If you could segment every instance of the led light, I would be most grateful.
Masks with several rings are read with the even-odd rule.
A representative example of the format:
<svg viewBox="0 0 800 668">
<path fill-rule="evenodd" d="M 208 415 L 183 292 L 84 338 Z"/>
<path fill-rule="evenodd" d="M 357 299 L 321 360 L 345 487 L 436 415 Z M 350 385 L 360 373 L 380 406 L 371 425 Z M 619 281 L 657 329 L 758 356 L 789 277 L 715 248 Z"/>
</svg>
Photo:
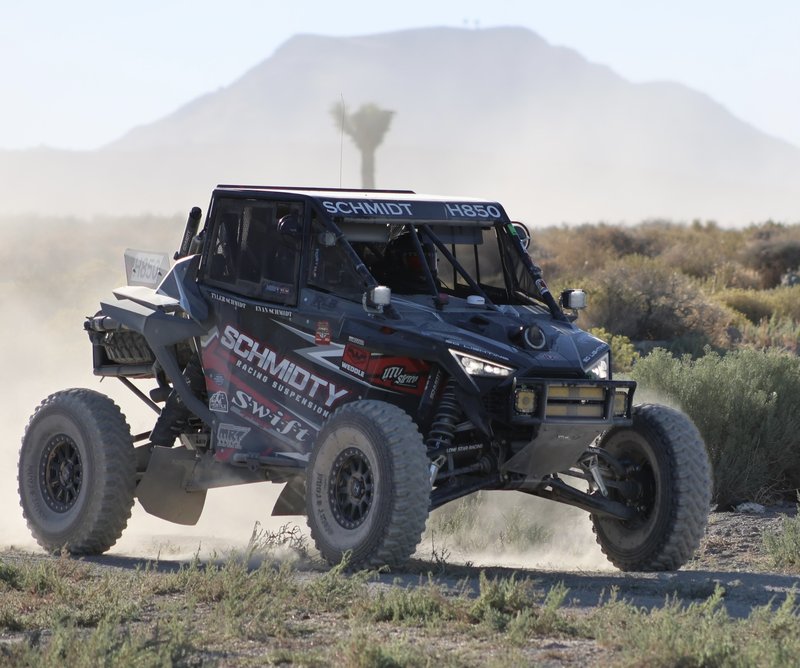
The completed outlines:
<svg viewBox="0 0 800 668">
<path fill-rule="evenodd" d="M 544 348 L 546 343 L 546 339 L 543 331 L 537 325 L 533 325 L 526 329 L 523 336 L 525 341 L 529 347 L 535 350 L 540 350 Z"/>
<path fill-rule="evenodd" d="M 455 350 L 450 349 L 450 352 L 465 372 L 471 376 L 494 377 L 506 377 L 513 373 L 514 369 L 503 365 Z"/>
<path fill-rule="evenodd" d="M 627 401 L 628 397 L 627 392 L 616 391 L 614 397 L 614 415 L 621 416 L 625 414 L 627 407 Z"/>
<path fill-rule="evenodd" d="M 608 353 L 606 353 L 591 366 L 586 371 L 587 375 L 592 378 L 598 380 L 608 380 L 610 377 L 610 372 L 609 363 L 610 357 Z"/>
<path fill-rule="evenodd" d="M 515 393 L 514 409 L 519 413 L 531 414 L 536 411 L 536 394 L 533 390 L 527 389 L 518 389 Z"/>
</svg>

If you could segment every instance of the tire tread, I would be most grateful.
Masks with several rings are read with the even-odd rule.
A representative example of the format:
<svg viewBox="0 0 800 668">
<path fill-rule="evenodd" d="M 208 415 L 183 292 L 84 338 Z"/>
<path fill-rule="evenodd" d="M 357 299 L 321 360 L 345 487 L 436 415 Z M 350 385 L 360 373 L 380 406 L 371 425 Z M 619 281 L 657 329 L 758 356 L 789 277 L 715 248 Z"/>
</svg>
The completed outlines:
<svg viewBox="0 0 800 668">
<path fill-rule="evenodd" d="M 109 398 L 90 389 L 74 388 L 52 394 L 38 406 L 28 423 L 22 441 L 18 479 L 20 502 L 29 529 L 39 544 L 49 552 L 57 552 L 63 549 L 74 555 L 86 555 L 101 554 L 113 546 L 127 525 L 133 504 L 136 480 L 136 461 L 130 429 L 119 407 Z M 101 452 L 95 452 L 99 470 L 95 472 L 93 481 L 100 489 L 80 491 L 99 494 L 99 500 L 93 504 L 85 519 L 74 530 L 66 542 L 54 541 L 38 524 L 32 513 L 25 507 L 23 491 L 22 466 L 24 449 L 33 446 L 26 442 L 32 427 L 50 412 L 55 410 L 66 412 L 74 419 L 83 420 L 86 430 L 94 433 Z"/>
<path fill-rule="evenodd" d="M 352 556 L 350 566 L 356 568 L 365 567 L 398 566 L 406 562 L 418 545 L 425 527 L 429 511 L 430 484 L 427 472 L 429 463 L 418 428 L 409 415 L 401 409 L 385 402 L 373 400 L 363 400 L 341 406 L 331 417 L 352 415 L 368 419 L 380 425 L 386 437 L 385 443 L 393 472 L 393 501 L 389 517 L 383 520 L 383 533 L 375 548 L 368 554 Z M 320 537 L 312 522 L 309 522 L 312 538 L 319 547 Z"/>
<path fill-rule="evenodd" d="M 640 420 L 664 448 L 668 458 L 672 484 L 672 502 L 667 528 L 660 537 L 656 546 L 646 555 L 635 559 L 622 557 L 610 546 L 606 546 L 598 533 L 596 523 L 593 529 L 598 543 L 606 557 L 616 566 L 624 571 L 671 571 L 679 569 L 694 555 L 704 534 L 710 508 L 712 490 L 711 481 L 711 467 L 702 437 L 696 427 L 686 415 L 679 411 L 662 405 L 652 404 L 644 404 L 634 407 L 635 417 Z"/>
</svg>

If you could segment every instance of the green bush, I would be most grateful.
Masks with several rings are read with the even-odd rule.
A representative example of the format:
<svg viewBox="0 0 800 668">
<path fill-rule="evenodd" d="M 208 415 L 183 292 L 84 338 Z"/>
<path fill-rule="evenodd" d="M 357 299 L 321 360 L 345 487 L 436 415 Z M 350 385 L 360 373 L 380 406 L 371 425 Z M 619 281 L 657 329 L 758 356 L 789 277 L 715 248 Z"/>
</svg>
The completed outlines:
<svg viewBox="0 0 800 668">
<path fill-rule="evenodd" d="M 611 349 L 612 369 L 614 373 L 626 373 L 631 370 L 639 355 L 628 337 L 621 335 L 613 334 L 602 328 L 597 327 L 589 330 L 592 335 L 608 343 Z"/>
<path fill-rule="evenodd" d="M 773 310 L 774 315 L 778 317 L 787 318 L 800 321 L 800 285 L 778 287 L 768 292 L 766 296 Z"/>
<path fill-rule="evenodd" d="M 796 235 L 796 230 L 785 227 L 784 233 L 768 239 L 757 239 L 748 246 L 744 253 L 743 260 L 746 265 L 756 270 L 760 276 L 763 288 L 770 288 L 780 285 L 783 275 L 800 267 L 800 239 L 790 238 Z"/>
<path fill-rule="evenodd" d="M 757 323 L 765 318 L 769 318 L 773 312 L 773 307 L 765 297 L 766 291 L 739 289 L 730 289 L 715 294 L 715 298 L 729 307 L 743 314 L 751 323 Z"/>
<path fill-rule="evenodd" d="M 737 346 L 763 350 L 774 349 L 796 354 L 800 353 L 800 324 L 797 320 L 774 316 L 763 320 L 757 324 L 745 323 L 740 332 L 741 336 Z"/>
<path fill-rule="evenodd" d="M 751 322 L 757 324 L 764 319 L 774 317 L 791 319 L 800 322 L 800 285 L 795 286 L 775 288 L 771 290 L 733 289 L 721 291 L 715 294 L 715 298 L 719 301 L 741 313 Z"/>
<path fill-rule="evenodd" d="M 722 506 L 745 499 L 764 499 L 800 488 L 800 448 L 797 443 L 800 432 L 800 414 L 797 410 L 797 399 L 800 395 L 800 358 L 778 351 L 739 350 L 723 356 L 711 352 L 696 360 L 685 357 L 677 360 L 664 350 L 657 350 L 638 362 L 631 373 L 644 389 L 657 393 L 685 411 L 698 427 L 706 443 L 714 471 L 715 484 L 714 499 Z"/>
<path fill-rule="evenodd" d="M 735 316 L 724 307 L 709 300 L 689 278 L 659 260 L 638 256 L 631 256 L 609 264 L 594 277 L 589 308 L 585 313 L 591 327 L 600 327 L 635 340 L 650 340 L 663 341 L 689 336 L 703 338 L 707 344 L 721 345 L 727 342 L 726 329 Z"/>
<path fill-rule="evenodd" d="M 800 565 L 800 504 L 798 504 L 794 517 L 783 516 L 779 527 L 765 530 L 762 536 L 763 543 L 773 565 L 778 568 L 791 569 L 797 570 Z"/>
</svg>

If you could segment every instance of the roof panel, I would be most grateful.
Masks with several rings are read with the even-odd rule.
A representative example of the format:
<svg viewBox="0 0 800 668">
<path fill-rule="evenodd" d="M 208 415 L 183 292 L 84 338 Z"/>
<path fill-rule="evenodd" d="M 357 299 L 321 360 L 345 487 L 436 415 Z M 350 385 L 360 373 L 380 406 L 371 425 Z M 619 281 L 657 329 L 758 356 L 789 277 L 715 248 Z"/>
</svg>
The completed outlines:
<svg viewBox="0 0 800 668">
<path fill-rule="evenodd" d="M 219 195 L 227 192 L 258 197 L 268 193 L 281 193 L 308 198 L 316 202 L 320 209 L 335 219 L 347 220 L 353 222 L 392 222 L 397 223 L 407 221 L 454 224 L 484 224 L 497 221 L 508 222 L 508 218 L 502 206 L 497 201 L 466 197 L 417 194 L 411 191 L 373 190 L 357 190 L 225 185 L 217 188 Z"/>
</svg>

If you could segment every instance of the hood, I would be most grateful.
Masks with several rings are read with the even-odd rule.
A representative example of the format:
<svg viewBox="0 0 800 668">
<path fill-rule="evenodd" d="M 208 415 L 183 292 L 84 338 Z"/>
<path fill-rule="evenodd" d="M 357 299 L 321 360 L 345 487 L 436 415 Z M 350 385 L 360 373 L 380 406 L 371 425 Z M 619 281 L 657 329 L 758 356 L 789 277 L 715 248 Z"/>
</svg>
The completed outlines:
<svg viewBox="0 0 800 668">
<path fill-rule="evenodd" d="M 513 367 L 517 376 L 552 376 L 585 377 L 587 371 L 610 350 L 608 344 L 570 323 L 554 320 L 546 309 L 535 306 L 470 306 L 463 300 L 454 300 L 439 311 L 414 299 L 397 298 L 392 301 L 401 317 L 397 327 L 412 335 L 424 337 L 431 346 L 455 350 Z"/>
</svg>

